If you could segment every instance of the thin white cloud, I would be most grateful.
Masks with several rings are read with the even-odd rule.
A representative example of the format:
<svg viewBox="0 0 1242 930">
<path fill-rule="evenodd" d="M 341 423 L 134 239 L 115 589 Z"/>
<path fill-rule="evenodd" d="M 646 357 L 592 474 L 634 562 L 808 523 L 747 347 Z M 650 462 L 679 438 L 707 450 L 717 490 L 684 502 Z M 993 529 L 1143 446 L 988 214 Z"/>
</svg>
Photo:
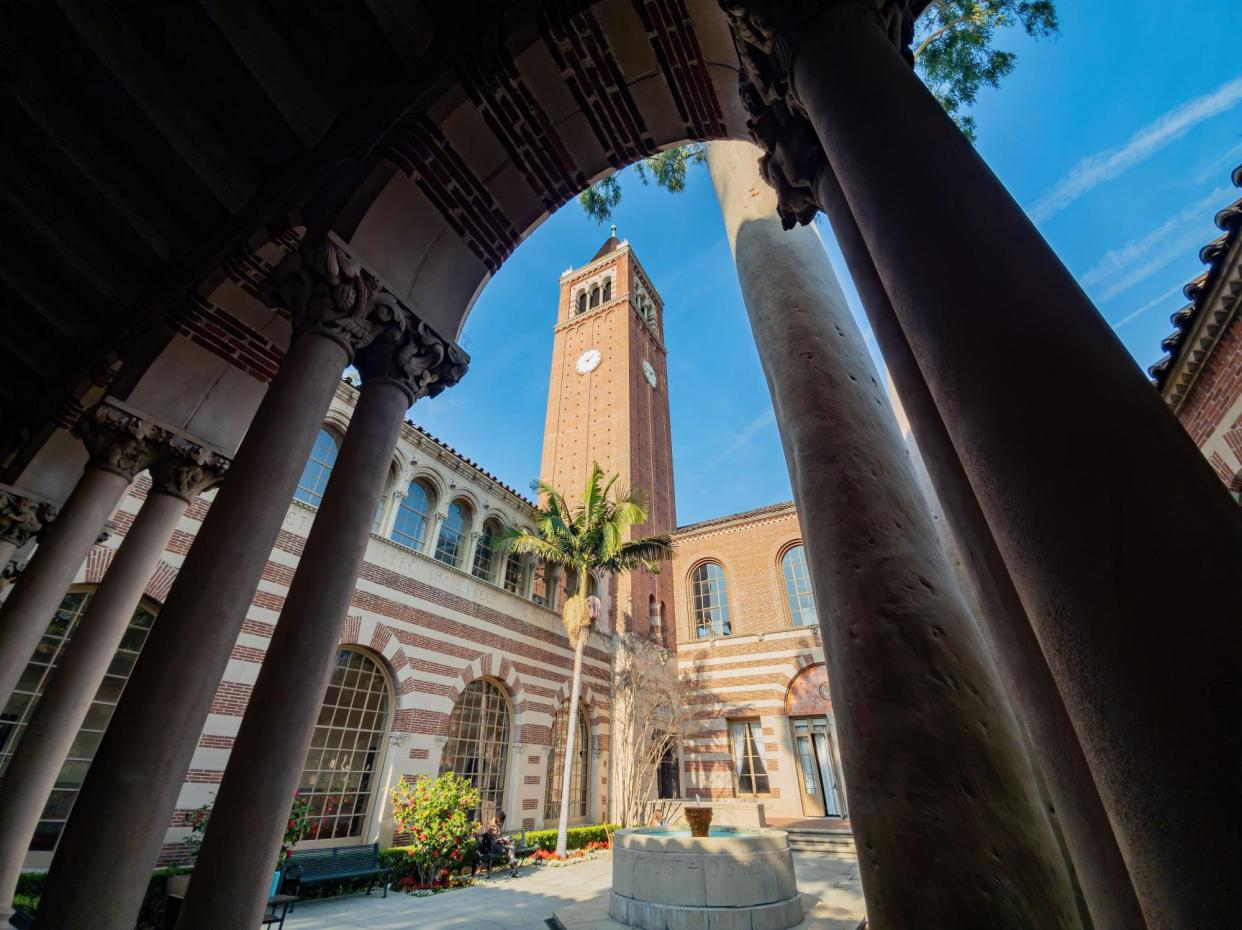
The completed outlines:
<svg viewBox="0 0 1242 930">
<path fill-rule="evenodd" d="M 1172 296 L 1180 292 L 1185 285 L 1178 284 L 1158 296 L 1146 304 L 1111 325 L 1114 330 L 1118 330 L 1152 309 L 1162 304 Z"/>
<path fill-rule="evenodd" d="M 1171 235 L 1191 223 L 1199 227 L 1218 210 L 1232 201 L 1233 188 L 1222 186 L 1198 201 L 1189 205 L 1148 233 L 1106 253 L 1078 279 L 1084 288 L 1091 288 L 1114 279 L 1130 270 L 1132 266 L 1146 258 Z"/>
<path fill-rule="evenodd" d="M 724 449 L 711 460 L 710 465 L 714 466 L 741 449 L 752 441 L 756 435 L 775 422 L 774 410 L 769 409 L 749 423 L 738 432 Z"/>
<path fill-rule="evenodd" d="M 1200 171 L 1196 178 L 1196 183 L 1203 183 L 1213 180 L 1217 180 L 1227 172 L 1231 171 L 1242 162 L 1242 140 L 1240 140 L 1229 149 L 1215 158 Z"/>
<path fill-rule="evenodd" d="M 1029 211 L 1034 222 L 1041 222 L 1053 216 L 1091 190 L 1150 157 L 1200 123 L 1229 110 L 1242 101 L 1242 75 L 1206 95 L 1186 102 L 1168 111 L 1137 132 L 1121 147 L 1102 151 L 1082 159 L 1061 179 L 1040 195 Z"/>
<path fill-rule="evenodd" d="M 1167 245 L 1164 249 L 1146 259 L 1140 266 L 1129 273 L 1124 279 L 1117 281 L 1104 290 L 1100 298 L 1102 302 L 1110 301 L 1139 283 L 1147 279 L 1173 262 L 1179 260 L 1187 261 L 1197 267 L 1197 249 L 1206 243 L 1210 237 L 1210 233 L 1206 235 L 1201 230 L 1195 229 L 1187 232 Z"/>
</svg>

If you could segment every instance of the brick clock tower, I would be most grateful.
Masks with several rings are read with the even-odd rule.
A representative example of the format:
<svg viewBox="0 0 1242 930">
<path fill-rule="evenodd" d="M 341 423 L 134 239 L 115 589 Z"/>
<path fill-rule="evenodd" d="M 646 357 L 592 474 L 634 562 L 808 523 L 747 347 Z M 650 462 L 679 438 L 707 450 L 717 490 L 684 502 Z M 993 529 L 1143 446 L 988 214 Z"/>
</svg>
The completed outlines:
<svg viewBox="0 0 1242 930">
<path fill-rule="evenodd" d="M 631 530 L 634 537 L 672 531 L 676 526 L 662 300 L 627 242 L 616 239 L 616 226 L 590 262 L 561 275 L 540 477 L 577 502 L 593 461 L 599 463 L 606 475 L 620 474 L 618 486 L 643 488 L 649 496 L 649 522 Z M 676 643 L 672 620 L 672 581 L 666 561 L 659 576 L 640 571 L 619 577 L 610 593 L 610 626 L 613 631 L 654 638 L 670 648 Z"/>
</svg>

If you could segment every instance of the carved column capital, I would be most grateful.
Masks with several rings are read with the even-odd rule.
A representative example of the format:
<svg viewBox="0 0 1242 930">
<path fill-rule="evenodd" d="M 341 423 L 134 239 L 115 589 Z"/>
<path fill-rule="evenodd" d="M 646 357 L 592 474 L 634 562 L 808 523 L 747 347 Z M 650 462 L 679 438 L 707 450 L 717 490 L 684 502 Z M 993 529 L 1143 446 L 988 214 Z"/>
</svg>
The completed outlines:
<svg viewBox="0 0 1242 930">
<path fill-rule="evenodd" d="M 0 487 L 0 542 L 8 542 L 20 549 L 30 539 L 38 534 L 59 515 L 59 507 L 49 501 L 22 493 L 12 488 Z"/>
<path fill-rule="evenodd" d="M 365 378 L 384 378 L 396 381 L 411 394 L 411 403 L 422 396 L 434 396 L 460 379 L 468 367 L 469 356 L 451 341 L 440 336 L 355 256 L 339 238 L 332 234 L 304 242 L 300 250 L 285 257 L 265 282 L 260 295 L 269 305 L 283 307 L 292 314 L 295 332 L 320 334 L 339 342 Z"/>
<path fill-rule="evenodd" d="M 820 208 L 814 193 L 815 178 L 826 163 L 825 153 L 792 84 L 791 73 L 804 36 L 814 33 L 812 27 L 835 8 L 849 4 L 868 13 L 909 61 L 914 25 L 914 13 L 911 0 L 718 0 L 731 26 L 740 61 L 739 92 L 750 117 L 748 124 L 753 139 L 765 152 L 760 161 L 760 172 L 777 193 L 779 211 L 784 228 L 809 223 Z"/>
<path fill-rule="evenodd" d="M 365 384 L 377 380 L 393 381 L 407 392 L 411 404 L 422 397 L 433 397 L 459 381 L 468 368 L 469 356 L 454 343 L 440 336 L 388 291 L 382 291 L 374 296 L 369 320 L 372 327 L 371 337 L 358 346 L 355 362 Z"/>
<path fill-rule="evenodd" d="M 220 482 L 231 463 L 230 459 L 186 437 L 169 432 L 159 454 L 150 467 L 154 490 L 177 497 L 190 502 L 197 496 Z"/>
<path fill-rule="evenodd" d="M 74 429 L 90 454 L 89 466 L 113 472 L 131 482 L 135 475 L 147 468 L 155 458 L 162 439 L 163 430 L 151 420 L 109 398 L 102 401 L 79 419 Z"/>
</svg>

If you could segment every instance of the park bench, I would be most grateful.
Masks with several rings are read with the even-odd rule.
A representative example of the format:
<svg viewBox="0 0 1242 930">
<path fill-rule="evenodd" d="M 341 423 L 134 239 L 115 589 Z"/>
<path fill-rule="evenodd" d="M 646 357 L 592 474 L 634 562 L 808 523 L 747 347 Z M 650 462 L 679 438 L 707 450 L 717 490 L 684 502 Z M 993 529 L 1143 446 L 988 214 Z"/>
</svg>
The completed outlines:
<svg viewBox="0 0 1242 930">
<path fill-rule="evenodd" d="M 516 877 L 524 859 L 535 852 L 538 847 L 528 844 L 526 840 L 526 831 L 522 830 L 519 834 L 505 834 L 514 857 L 509 864 L 511 876 Z M 494 864 L 502 859 L 508 862 L 508 851 L 503 844 L 495 844 L 489 848 L 485 848 L 486 833 L 476 836 L 476 851 L 479 861 L 487 867 L 487 878 L 491 878 Z"/>
<path fill-rule="evenodd" d="M 157 926 L 165 930 L 172 930 L 175 926 L 193 873 L 177 875 L 169 876 L 165 884 L 164 894 L 157 917 Z M 296 899 L 294 896 L 278 894 L 283 878 L 283 872 L 277 872 L 268 891 L 268 899 L 260 922 L 263 928 L 275 925 L 276 930 L 282 930 L 287 913 Z"/>
<path fill-rule="evenodd" d="M 392 868 L 380 864 L 378 842 L 366 845 L 354 845 L 295 851 L 286 868 L 287 880 L 285 890 L 298 889 L 303 886 L 333 880 L 369 877 L 383 884 L 383 896 L 386 897 Z M 368 896 L 375 881 L 367 885 Z"/>
</svg>

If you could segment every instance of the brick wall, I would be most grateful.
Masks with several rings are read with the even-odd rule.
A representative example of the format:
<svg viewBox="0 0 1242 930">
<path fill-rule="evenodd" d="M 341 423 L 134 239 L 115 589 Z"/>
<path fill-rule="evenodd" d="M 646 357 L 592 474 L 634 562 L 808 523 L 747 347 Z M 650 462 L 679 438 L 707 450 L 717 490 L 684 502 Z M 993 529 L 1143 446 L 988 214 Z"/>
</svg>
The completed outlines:
<svg viewBox="0 0 1242 930">
<path fill-rule="evenodd" d="M 1191 437 L 1204 453 L 1223 484 L 1235 491 L 1242 490 L 1242 312 L 1237 312 L 1222 335 L 1215 349 L 1204 365 L 1178 415 L 1179 419 Z"/>
</svg>

